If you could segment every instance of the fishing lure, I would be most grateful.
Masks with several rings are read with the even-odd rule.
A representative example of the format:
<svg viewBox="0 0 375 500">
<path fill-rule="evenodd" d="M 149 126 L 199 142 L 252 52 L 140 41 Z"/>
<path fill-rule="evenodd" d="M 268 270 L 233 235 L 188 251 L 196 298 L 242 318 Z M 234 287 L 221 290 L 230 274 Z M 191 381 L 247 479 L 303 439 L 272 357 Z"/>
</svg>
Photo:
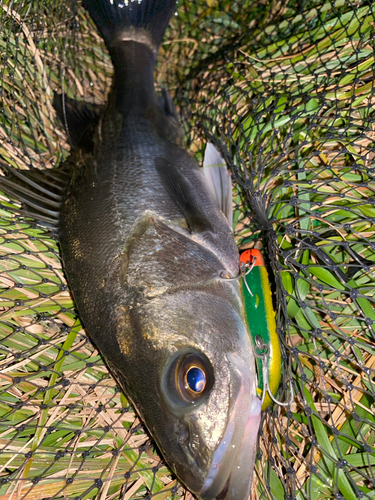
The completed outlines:
<svg viewBox="0 0 375 500">
<path fill-rule="evenodd" d="M 248 325 L 253 341 L 255 348 L 256 360 L 258 376 L 258 395 L 262 400 L 262 410 L 268 407 L 272 401 L 269 392 L 274 396 L 279 386 L 281 377 L 281 353 L 279 340 L 276 331 L 275 313 L 273 308 L 271 292 L 268 274 L 262 254 L 258 249 L 250 249 L 242 252 L 240 256 L 240 265 L 243 270 L 242 291 Z M 265 389 L 265 383 L 264 376 L 268 377 L 268 383 Z"/>
<path fill-rule="evenodd" d="M 281 377 L 281 355 L 280 346 L 276 330 L 275 313 L 273 309 L 270 285 L 267 271 L 263 257 L 259 250 L 253 249 L 241 252 L 240 259 L 241 272 L 238 276 L 230 277 L 223 272 L 221 278 L 229 280 L 241 279 L 241 284 L 246 314 L 248 328 L 252 336 L 258 373 L 258 395 L 262 400 L 262 409 L 268 408 L 272 400 L 281 405 L 285 404 L 276 400 L 275 395 L 279 386 Z M 233 212 L 231 179 L 224 160 L 219 152 L 212 144 L 208 143 L 205 152 L 203 171 L 212 195 L 219 207 L 226 216 L 231 228 L 233 225 Z"/>
</svg>

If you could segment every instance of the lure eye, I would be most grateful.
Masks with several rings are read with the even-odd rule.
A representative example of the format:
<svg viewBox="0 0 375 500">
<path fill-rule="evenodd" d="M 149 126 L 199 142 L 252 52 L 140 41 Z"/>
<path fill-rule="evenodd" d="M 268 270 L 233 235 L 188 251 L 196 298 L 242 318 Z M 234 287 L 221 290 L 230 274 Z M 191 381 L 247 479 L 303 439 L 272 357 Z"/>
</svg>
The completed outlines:
<svg viewBox="0 0 375 500">
<path fill-rule="evenodd" d="M 175 384 L 179 394 L 182 399 L 188 402 L 195 402 L 211 389 L 213 380 L 212 368 L 208 360 L 197 354 L 190 354 L 180 359 L 176 366 L 176 380 Z"/>
</svg>

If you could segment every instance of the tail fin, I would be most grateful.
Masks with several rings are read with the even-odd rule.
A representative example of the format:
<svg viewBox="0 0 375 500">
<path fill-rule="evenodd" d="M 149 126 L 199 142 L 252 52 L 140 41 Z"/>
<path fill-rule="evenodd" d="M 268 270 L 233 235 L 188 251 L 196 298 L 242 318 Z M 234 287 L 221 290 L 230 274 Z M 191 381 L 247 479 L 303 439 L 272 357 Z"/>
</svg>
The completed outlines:
<svg viewBox="0 0 375 500">
<path fill-rule="evenodd" d="M 121 39 L 135 40 L 145 44 L 144 34 L 150 37 L 154 49 L 156 52 L 162 41 L 165 31 L 176 8 L 176 0 L 83 0 L 83 5 L 90 14 L 101 34 L 108 48 Z"/>
</svg>

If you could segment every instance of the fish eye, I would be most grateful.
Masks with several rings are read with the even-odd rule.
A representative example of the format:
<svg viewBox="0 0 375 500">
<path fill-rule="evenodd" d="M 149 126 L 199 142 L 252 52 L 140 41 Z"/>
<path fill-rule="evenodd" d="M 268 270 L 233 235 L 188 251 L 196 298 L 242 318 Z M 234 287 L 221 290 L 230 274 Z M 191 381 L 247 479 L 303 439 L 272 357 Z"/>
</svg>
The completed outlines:
<svg viewBox="0 0 375 500">
<path fill-rule="evenodd" d="M 179 394 L 182 399 L 188 402 L 194 402 L 201 398 L 212 386 L 212 369 L 208 361 L 198 354 L 192 354 L 182 357 L 176 365 L 176 370 L 175 374 L 176 380 L 176 387 Z"/>
<path fill-rule="evenodd" d="M 206 376 L 204 372 L 201 368 L 193 366 L 187 371 L 185 379 L 186 387 L 187 388 L 194 392 L 199 393 L 203 391 L 206 385 Z"/>
<path fill-rule="evenodd" d="M 191 403 L 197 403 L 204 400 L 210 392 L 214 384 L 214 370 L 208 358 L 204 353 L 199 351 L 190 352 L 186 352 L 175 354 L 163 376 L 163 386 L 165 396 L 175 405 L 182 407 L 190 406 Z"/>
</svg>

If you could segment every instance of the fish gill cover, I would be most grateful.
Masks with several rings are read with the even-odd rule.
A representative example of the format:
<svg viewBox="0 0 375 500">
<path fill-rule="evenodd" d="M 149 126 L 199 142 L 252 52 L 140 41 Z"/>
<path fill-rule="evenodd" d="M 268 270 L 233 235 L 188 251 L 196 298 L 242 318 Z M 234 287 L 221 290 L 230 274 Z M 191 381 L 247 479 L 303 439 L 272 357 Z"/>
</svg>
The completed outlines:
<svg viewBox="0 0 375 500">
<path fill-rule="evenodd" d="M 285 406 L 274 405 L 263 414 L 252 494 L 255 499 L 374 499 L 375 463 L 374 229 L 375 213 L 374 37 L 375 21 L 372 2 L 331 1 L 277 2 L 213 0 L 181 1 L 160 50 L 157 76 L 158 87 L 166 86 L 177 104 L 189 150 L 201 161 L 207 141 L 214 143 L 233 172 L 234 228 L 239 248 L 261 246 L 269 266 L 283 360 L 283 378 L 277 398 L 290 403 Z M 1 195 L 0 316 L 0 499 L 173 499 L 190 497 L 167 468 L 134 411 L 82 329 L 62 271 L 57 241 L 31 220 L 15 215 L 18 201 Z M 69 142 L 52 106 L 54 90 L 68 97 L 103 104 L 111 82 L 112 68 L 103 41 L 80 3 L 51 0 L 0 1 L 0 162 L 22 169 L 53 168 L 69 155 Z M 293 386 L 294 400 L 288 401 Z"/>
</svg>

